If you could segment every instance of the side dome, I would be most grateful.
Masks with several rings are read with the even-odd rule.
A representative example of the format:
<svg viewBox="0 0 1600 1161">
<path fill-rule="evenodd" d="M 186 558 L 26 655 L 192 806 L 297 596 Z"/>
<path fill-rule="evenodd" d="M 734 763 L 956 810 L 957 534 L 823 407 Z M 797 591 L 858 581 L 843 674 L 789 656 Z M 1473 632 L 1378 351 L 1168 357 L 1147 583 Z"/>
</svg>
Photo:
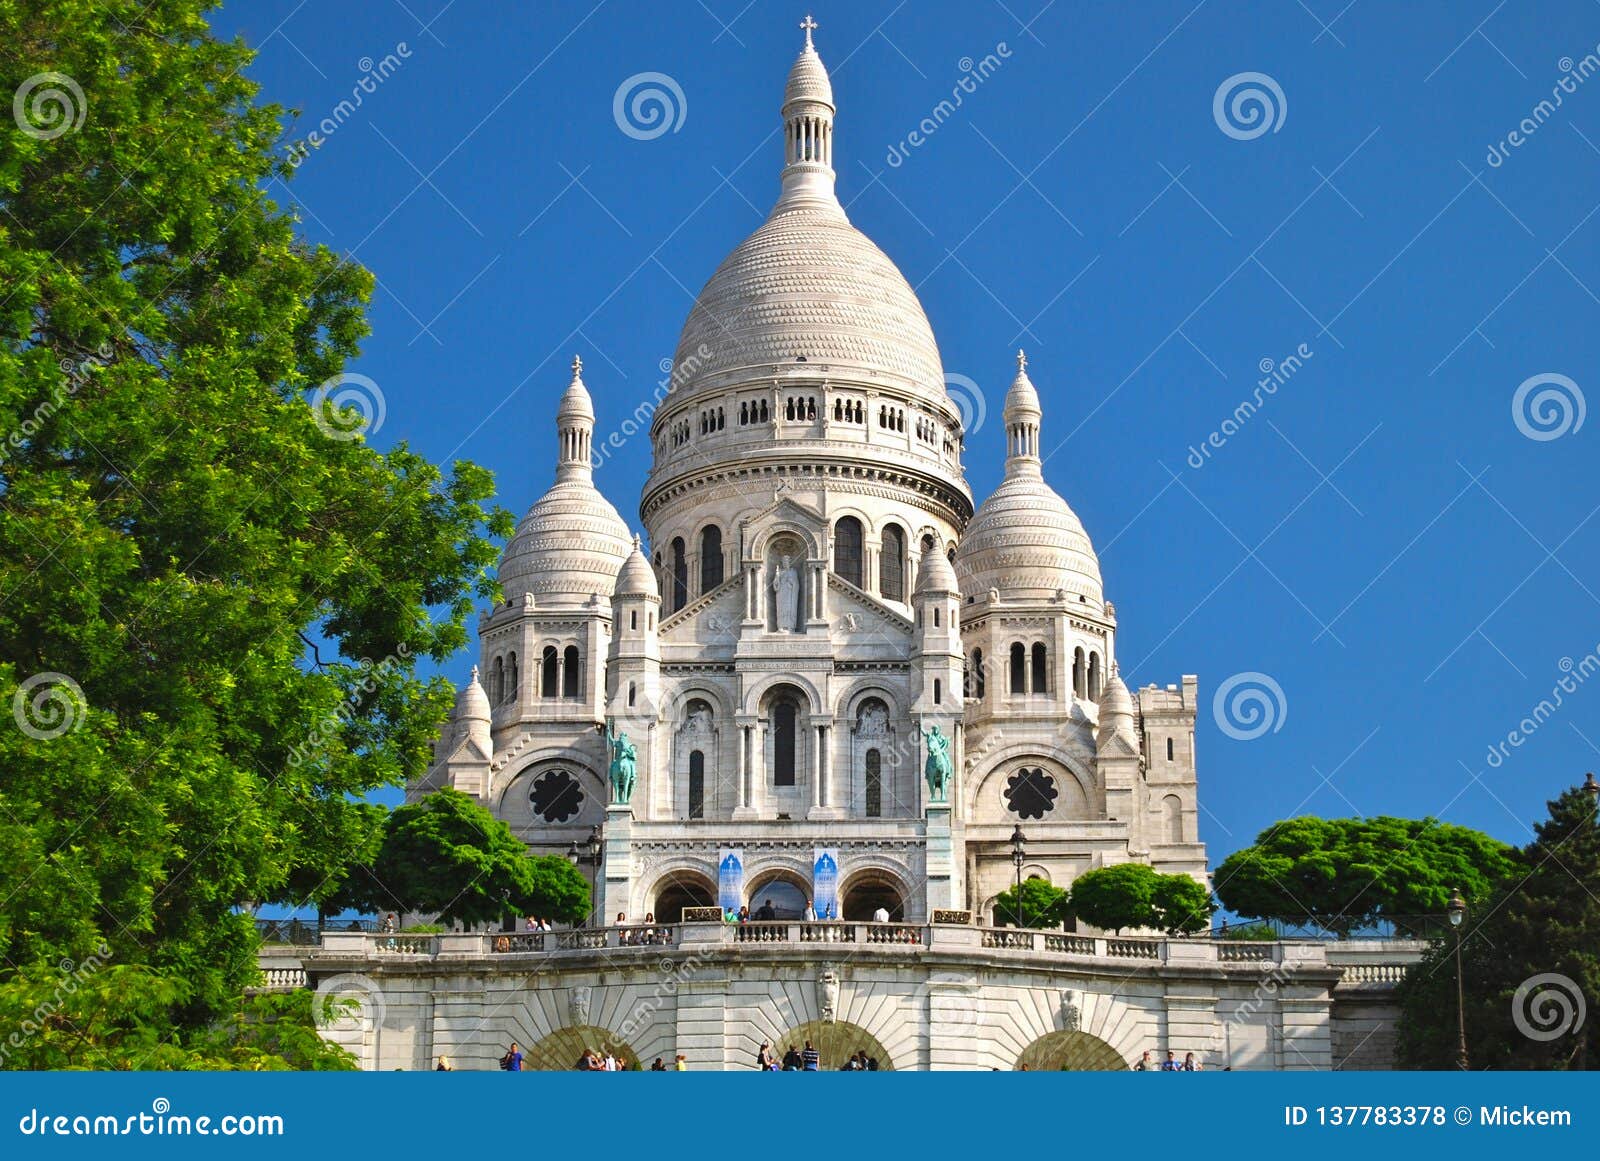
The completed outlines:
<svg viewBox="0 0 1600 1161">
<path fill-rule="evenodd" d="M 1093 545 L 1073 509 L 1044 481 L 1039 446 L 1041 413 L 1037 393 L 1026 373 L 1026 357 L 1019 351 L 1017 377 L 1007 395 L 1005 413 L 1008 447 L 1006 474 L 1001 484 L 978 508 L 958 546 L 956 564 L 964 598 L 978 599 L 992 589 L 1012 598 L 1047 600 L 1062 591 L 1083 598 L 1099 611 L 1103 603 L 1103 583 Z"/>
<path fill-rule="evenodd" d="M 614 598 L 639 597 L 660 601 L 660 593 L 655 574 L 643 552 L 639 537 L 634 535 L 631 551 L 616 579 L 613 594 Z"/>
<path fill-rule="evenodd" d="M 505 598 L 516 602 L 529 593 L 539 605 L 580 607 L 597 598 L 610 600 L 620 570 L 634 544 L 629 529 L 613 505 L 594 486 L 590 459 L 594 417 L 592 402 L 581 378 L 581 361 L 575 359 L 570 383 L 562 399 L 557 416 L 559 452 L 555 484 L 526 512 L 503 553 L 498 576 Z"/>
</svg>

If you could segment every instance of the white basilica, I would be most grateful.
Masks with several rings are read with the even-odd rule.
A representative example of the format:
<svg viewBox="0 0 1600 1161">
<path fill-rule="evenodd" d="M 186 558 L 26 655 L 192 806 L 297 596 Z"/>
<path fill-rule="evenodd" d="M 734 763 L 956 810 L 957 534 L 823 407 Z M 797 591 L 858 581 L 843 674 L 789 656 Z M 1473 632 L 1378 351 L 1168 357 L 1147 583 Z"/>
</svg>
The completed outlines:
<svg viewBox="0 0 1600 1161">
<path fill-rule="evenodd" d="M 593 482 L 596 412 L 577 363 L 556 415 L 556 481 L 521 520 L 498 571 L 505 601 L 480 618 L 481 660 L 411 798 L 448 785 L 478 797 L 540 853 L 575 854 L 593 874 L 603 916 L 675 922 L 685 906 L 716 904 L 720 851 L 742 851 L 745 898 L 794 918 L 811 897 L 814 849 L 837 850 L 841 918 L 866 919 L 882 906 L 894 918 L 925 923 L 935 909 L 973 910 L 986 922 L 1016 874 L 1011 836 L 1020 825 L 1026 842 L 1021 874 L 1065 886 L 1087 869 L 1134 860 L 1204 879 L 1207 859 L 1197 834 L 1194 734 L 1197 679 L 1131 693 L 1116 668 L 1116 617 L 1083 525 L 1042 476 L 1040 398 L 1022 357 L 1004 402 L 1005 480 L 976 510 L 963 474 L 963 417 L 947 393 L 938 347 L 917 297 L 893 262 L 850 223 L 834 192 L 833 89 L 808 34 L 785 87 L 782 192 L 764 224 L 735 248 L 706 283 L 681 332 L 668 393 L 652 415 L 653 465 L 639 506 L 644 545 Z M 953 778 L 941 801 L 923 777 L 932 728 L 951 740 Z M 612 787 L 607 725 L 636 749 L 636 783 L 624 794 Z"/>
</svg>

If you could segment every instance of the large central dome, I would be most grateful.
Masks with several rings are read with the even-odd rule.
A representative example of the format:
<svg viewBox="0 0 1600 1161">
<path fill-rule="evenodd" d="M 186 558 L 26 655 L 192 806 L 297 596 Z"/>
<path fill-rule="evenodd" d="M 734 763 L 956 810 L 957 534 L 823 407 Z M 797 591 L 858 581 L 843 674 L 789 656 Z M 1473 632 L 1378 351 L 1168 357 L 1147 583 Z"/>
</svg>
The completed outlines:
<svg viewBox="0 0 1600 1161">
<path fill-rule="evenodd" d="M 773 364 L 822 363 L 834 373 L 865 379 L 893 379 L 935 391 L 943 398 L 943 373 L 934 336 L 917 296 L 893 262 L 846 218 L 841 207 L 800 203 L 777 207 L 771 217 L 728 256 L 704 287 L 684 326 L 675 356 L 675 367 L 686 369 L 683 388 L 719 379 L 725 371 L 751 372 Z"/>
<path fill-rule="evenodd" d="M 849 221 L 834 192 L 832 160 L 834 110 L 831 83 L 809 40 L 790 71 L 783 108 L 786 144 L 781 196 L 765 223 L 728 255 L 702 290 L 683 328 L 674 361 L 674 393 L 688 395 L 771 374 L 774 365 L 816 364 L 819 375 L 908 391 L 911 398 L 953 414 L 932 329 L 915 292 L 893 262 Z"/>
</svg>

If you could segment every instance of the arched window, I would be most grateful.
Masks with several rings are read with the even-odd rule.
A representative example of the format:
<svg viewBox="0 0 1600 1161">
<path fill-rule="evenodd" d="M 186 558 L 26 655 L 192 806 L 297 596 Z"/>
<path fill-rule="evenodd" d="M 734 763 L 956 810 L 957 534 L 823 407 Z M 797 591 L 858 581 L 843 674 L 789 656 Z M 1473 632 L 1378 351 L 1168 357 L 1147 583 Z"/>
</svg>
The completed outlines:
<svg viewBox="0 0 1600 1161">
<path fill-rule="evenodd" d="M 1031 652 L 1031 684 L 1032 692 L 1042 694 L 1048 692 L 1048 666 L 1047 647 L 1042 643 L 1034 643 Z"/>
<path fill-rule="evenodd" d="M 979 649 L 974 651 L 972 661 L 971 687 L 976 698 L 982 700 L 985 696 L 986 677 L 983 651 Z"/>
<path fill-rule="evenodd" d="M 1091 652 L 1089 657 L 1088 676 L 1088 695 L 1091 700 L 1098 702 L 1101 692 L 1101 665 L 1099 656 L 1097 652 Z"/>
<path fill-rule="evenodd" d="M 637 609 L 633 610 L 630 610 L 630 630 L 638 630 L 638 624 Z"/>
<path fill-rule="evenodd" d="M 880 751 L 875 747 L 866 751 L 865 758 L 865 816 L 871 818 L 882 817 L 882 764 Z"/>
<path fill-rule="evenodd" d="M 504 663 L 502 658 L 497 657 L 494 662 L 490 689 L 491 703 L 497 705 L 502 703 L 505 697 L 504 674 Z"/>
<path fill-rule="evenodd" d="M 778 786 L 794 786 L 796 773 L 798 714 L 798 706 L 792 699 L 782 698 L 774 703 L 772 713 L 773 745 L 773 785 Z"/>
<path fill-rule="evenodd" d="M 1073 688 L 1075 695 L 1081 698 L 1087 696 L 1085 657 L 1083 648 L 1075 648 L 1072 673 Z"/>
<path fill-rule="evenodd" d="M 699 750 L 691 751 L 689 762 L 688 789 L 688 818 L 693 819 L 700 819 L 704 817 L 704 768 L 705 764 L 704 753 Z"/>
<path fill-rule="evenodd" d="M 846 516 L 837 521 L 834 532 L 834 572 L 843 579 L 860 588 L 863 584 L 863 529 L 859 520 L 854 517 Z"/>
<path fill-rule="evenodd" d="M 1174 753 L 1175 751 L 1174 740 L 1171 736 L 1166 739 L 1166 757 L 1169 762 L 1174 760 Z"/>
<path fill-rule="evenodd" d="M 1184 841 L 1183 803 L 1177 795 L 1168 795 L 1163 800 L 1162 807 L 1164 840 L 1168 843 L 1180 843 Z"/>
<path fill-rule="evenodd" d="M 935 678 L 933 684 L 933 703 L 936 705 L 942 704 L 942 679 Z"/>
<path fill-rule="evenodd" d="M 898 524 L 889 524 L 883 529 L 880 559 L 880 593 L 885 599 L 900 601 L 905 599 L 905 533 Z"/>
<path fill-rule="evenodd" d="M 637 687 L 635 682 L 630 681 L 628 688 L 627 703 L 630 708 L 634 707 L 636 703 Z"/>
<path fill-rule="evenodd" d="M 545 698 L 555 698 L 558 694 L 558 679 L 559 657 L 557 649 L 553 646 L 546 646 L 542 653 L 541 670 L 541 696 Z"/>
<path fill-rule="evenodd" d="M 563 663 L 562 696 L 566 698 L 579 698 L 580 680 L 580 655 L 577 646 L 567 646 L 564 652 Z"/>
<path fill-rule="evenodd" d="M 723 583 L 724 575 L 724 565 L 721 530 L 715 525 L 709 525 L 701 532 L 700 547 L 700 591 L 705 594 Z"/>
<path fill-rule="evenodd" d="M 686 545 L 682 537 L 673 539 L 671 546 L 672 554 L 672 612 L 678 611 L 687 603 L 688 591 L 688 569 L 686 557 Z"/>
<path fill-rule="evenodd" d="M 507 701 L 515 701 L 518 696 L 520 688 L 520 679 L 517 654 L 512 651 L 508 656 L 508 662 L 506 674 L 506 692 L 505 696 Z"/>
<path fill-rule="evenodd" d="M 1024 645 L 1019 642 L 1013 644 L 1010 649 L 1010 663 L 1009 667 L 1010 687 L 1010 692 L 1014 694 L 1021 694 L 1026 692 L 1026 671 L 1027 667 L 1026 652 Z"/>
</svg>

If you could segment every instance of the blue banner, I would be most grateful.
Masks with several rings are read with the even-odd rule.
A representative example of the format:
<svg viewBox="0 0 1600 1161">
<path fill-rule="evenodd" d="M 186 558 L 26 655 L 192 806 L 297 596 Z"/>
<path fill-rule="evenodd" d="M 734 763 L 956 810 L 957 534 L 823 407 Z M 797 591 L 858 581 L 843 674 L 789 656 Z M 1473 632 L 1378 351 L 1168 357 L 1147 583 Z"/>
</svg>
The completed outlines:
<svg viewBox="0 0 1600 1161">
<path fill-rule="evenodd" d="M 719 856 L 718 889 L 718 903 L 725 913 L 729 911 L 737 912 L 743 904 L 744 880 L 744 872 L 742 848 L 723 848 Z"/>
<path fill-rule="evenodd" d="M 837 848 L 814 848 L 813 877 L 813 908 L 818 919 L 840 919 L 838 892 L 839 866 Z"/>
</svg>

